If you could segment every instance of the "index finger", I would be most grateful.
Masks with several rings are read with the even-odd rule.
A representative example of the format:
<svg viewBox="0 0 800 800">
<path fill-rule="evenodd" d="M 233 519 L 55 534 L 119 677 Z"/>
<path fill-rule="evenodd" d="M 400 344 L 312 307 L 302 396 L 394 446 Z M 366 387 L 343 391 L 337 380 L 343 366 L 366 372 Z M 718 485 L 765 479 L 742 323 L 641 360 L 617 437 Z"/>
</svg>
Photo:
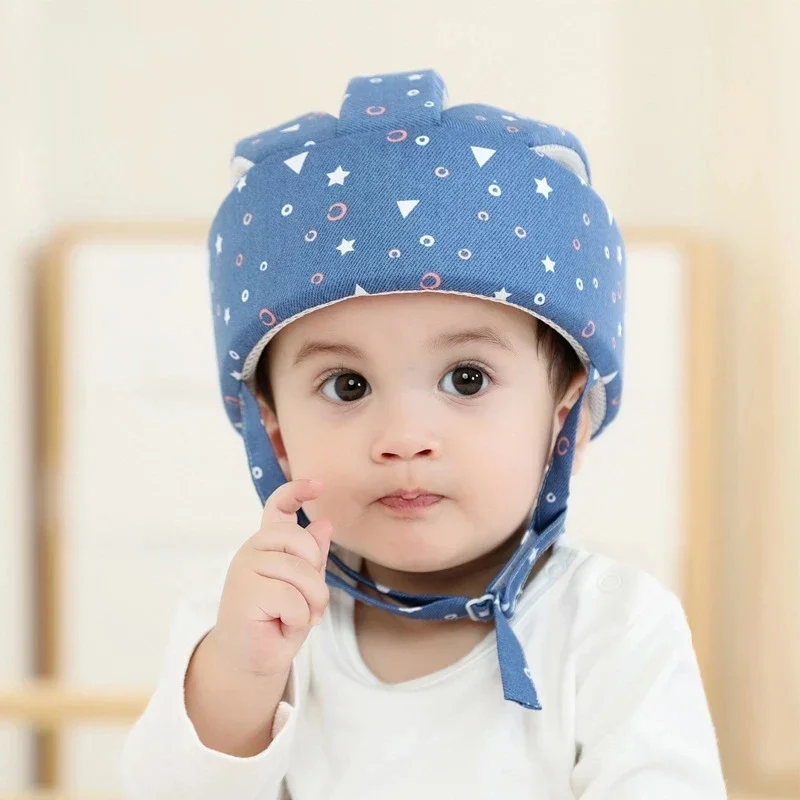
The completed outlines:
<svg viewBox="0 0 800 800">
<path fill-rule="evenodd" d="M 278 487 L 270 496 L 265 504 L 262 519 L 262 524 L 269 522 L 292 522 L 297 523 L 297 514 L 303 503 L 318 497 L 322 489 L 322 481 L 315 479 L 298 479 L 286 483 Z"/>
</svg>

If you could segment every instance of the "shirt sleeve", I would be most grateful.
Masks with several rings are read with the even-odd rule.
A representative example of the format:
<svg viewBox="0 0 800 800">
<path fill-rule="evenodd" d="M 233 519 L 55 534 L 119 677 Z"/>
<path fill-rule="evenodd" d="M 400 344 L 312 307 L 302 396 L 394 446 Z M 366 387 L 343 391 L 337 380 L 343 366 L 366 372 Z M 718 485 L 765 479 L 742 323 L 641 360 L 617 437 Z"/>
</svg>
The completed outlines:
<svg viewBox="0 0 800 800">
<path fill-rule="evenodd" d="M 626 623 L 605 625 L 607 632 L 589 638 L 576 669 L 576 761 L 571 778 L 573 794 L 581 800 L 641 800 L 675 800 L 723 800 L 727 797 L 715 733 L 686 617 L 678 597 L 664 588 L 650 585 L 636 614 Z"/>
<path fill-rule="evenodd" d="M 174 620 L 163 668 L 157 687 L 142 715 L 129 732 L 123 748 L 121 773 L 124 796 L 130 800 L 172 800 L 190 797 L 194 800 L 218 800 L 223 797 L 233 800 L 277 800 L 283 796 L 283 780 L 288 769 L 301 693 L 297 658 L 292 668 L 286 698 L 279 704 L 274 721 L 272 742 L 264 751 L 252 757 L 240 758 L 209 749 L 200 740 L 186 710 L 184 696 L 185 676 L 193 651 L 216 622 L 217 598 L 195 599 L 183 607 Z"/>
</svg>

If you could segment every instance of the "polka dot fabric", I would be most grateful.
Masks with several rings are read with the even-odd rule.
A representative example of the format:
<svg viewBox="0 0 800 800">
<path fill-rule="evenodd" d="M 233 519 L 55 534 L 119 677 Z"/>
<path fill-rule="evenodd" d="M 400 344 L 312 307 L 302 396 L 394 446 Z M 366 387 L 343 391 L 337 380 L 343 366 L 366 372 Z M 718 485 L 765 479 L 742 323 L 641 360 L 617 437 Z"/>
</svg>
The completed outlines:
<svg viewBox="0 0 800 800">
<path fill-rule="evenodd" d="M 449 292 L 517 306 L 558 330 L 574 347 L 590 375 L 583 395 L 566 419 L 546 473 L 533 521 L 518 550 L 481 597 L 411 597 L 373 584 L 332 555 L 337 571 L 329 570 L 327 581 L 358 598 L 393 613 L 426 619 L 470 618 L 495 624 L 505 697 L 531 709 L 541 707 L 519 643 L 509 625 L 517 598 L 534 564 L 563 531 L 578 418 L 583 402 L 591 412 L 593 437 L 618 414 L 623 379 L 625 252 L 621 233 L 610 210 L 592 187 L 588 159 L 579 141 L 564 129 L 486 105 L 470 104 L 447 109 L 445 85 L 436 71 L 425 71 L 353 78 L 349 84 L 338 118 L 322 113 L 308 114 L 240 141 L 231 160 L 233 186 L 214 219 L 209 234 L 210 290 L 222 394 L 228 417 L 244 440 L 253 482 L 263 503 L 284 479 L 261 422 L 253 381 L 258 358 L 271 337 L 298 317 L 353 296 L 402 292 Z M 376 600 L 358 588 L 360 584 L 376 588 L 385 600 Z"/>
</svg>

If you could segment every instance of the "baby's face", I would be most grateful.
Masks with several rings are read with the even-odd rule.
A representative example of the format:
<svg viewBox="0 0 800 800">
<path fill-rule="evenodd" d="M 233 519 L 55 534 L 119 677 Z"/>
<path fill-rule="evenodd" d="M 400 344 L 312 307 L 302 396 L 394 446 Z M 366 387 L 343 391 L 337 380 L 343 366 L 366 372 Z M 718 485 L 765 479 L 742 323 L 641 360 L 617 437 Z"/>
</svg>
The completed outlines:
<svg viewBox="0 0 800 800">
<path fill-rule="evenodd" d="M 277 421 L 265 407 L 264 421 L 288 478 L 322 478 L 326 489 L 318 500 L 303 506 L 310 519 L 325 517 L 333 521 L 335 542 L 373 562 L 405 572 L 430 572 L 464 564 L 497 548 L 525 519 L 533 505 L 558 429 L 558 409 L 548 383 L 548 364 L 538 355 L 532 318 L 517 309 L 494 302 L 437 293 L 355 297 L 298 319 L 278 334 L 268 348 Z M 425 508 L 399 509 L 380 500 L 389 493 L 417 488 L 442 498 Z"/>
</svg>

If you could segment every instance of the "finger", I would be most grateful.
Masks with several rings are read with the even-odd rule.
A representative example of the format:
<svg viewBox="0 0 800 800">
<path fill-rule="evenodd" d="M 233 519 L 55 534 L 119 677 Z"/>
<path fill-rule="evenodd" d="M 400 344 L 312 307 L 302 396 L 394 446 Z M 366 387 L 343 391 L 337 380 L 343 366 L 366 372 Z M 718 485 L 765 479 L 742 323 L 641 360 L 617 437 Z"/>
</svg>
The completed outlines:
<svg viewBox="0 0 800 800">
<path fill-rule="evenodd" d="M 309 608 L 312 620 L 321 619 L 329 603 L 329 590 L 318 570 L 305 560 L 292 555 L 274 552 L 259 554 L 263 556 L 253 565 L 253 569 L 258 575 L 268 579 L 278 580 L 289 584 L 299 591 Z"/>
<path fill-rule="evenodd" d="M 270 620 L 280 620 L 282 624 L 291 629 L 306 628 L 310 626 L 312 613 L 303 595 L 291 584 L 281 580 L 268 578 L 260 578 L 260 591 L 256 602 L 261 613 Z"/>
<path fill-rule="evenodd" d="M 326 569 L 330 547 L 333 528 L 332 522 L 328 519 L 324 518 L 320 518 L 310 523 L 304 530 L 313 538 L 317 545 L 320 556 L 320 565 L 316 568 L 324 577 Z"/>
<path fill-rule="evenodd" d="M 319 571 L 326 563 L 317 541 L 307 528 L 302 528 L 295 523 L 284 522 L 273 524 L 253 535 L 249 541 L 254 550 L 267 552 L 271 551 L 286 553 L 305 560 Z"/>
<path fill-rule="evenodd" d="M 288 482 L 278 487 L 270 496 L 265 504 L 262 516 L 262 527 L 271 522 L 297 522 L 297 514 L 303 503 L 318 497 L 322 489 L 322 482 L 318 480 L 302 479 Z"/>
</svg>

